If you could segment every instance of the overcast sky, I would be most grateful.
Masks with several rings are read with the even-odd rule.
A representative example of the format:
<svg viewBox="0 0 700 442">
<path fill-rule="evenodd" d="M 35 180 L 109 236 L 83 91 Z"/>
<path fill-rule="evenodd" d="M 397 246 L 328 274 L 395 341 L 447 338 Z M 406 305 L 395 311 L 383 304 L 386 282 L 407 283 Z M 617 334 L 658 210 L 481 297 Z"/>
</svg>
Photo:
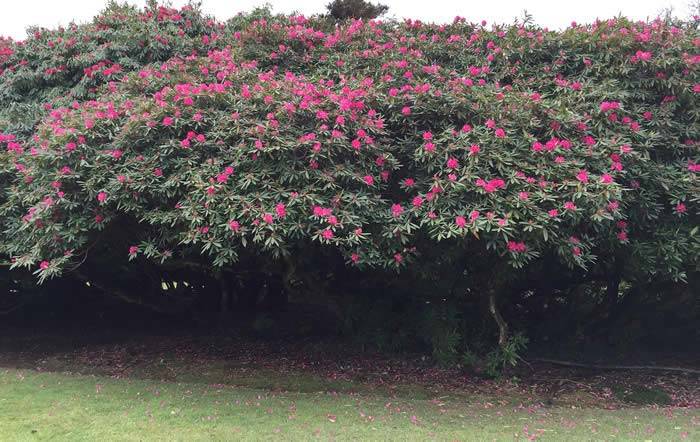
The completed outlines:
<svg viewBox="0 0 700 442">
<path fill-rule="evenodd" d="M 509 0 L 379 0 L 390 7 L 389 15 L 398 18 L 408 17 L 425 21 L 443 22 L 450 21 L 457 15 L 465 17 L 470 21 L 511 22 L 513 18 L 521 16 L 524 9 L 531 13 L 538 24 L 552 28 L 566 27 L 572 21 L 588 23 L 598 18 L 611 18 L 619 13 L 635 19 L 654 18 L 663 9 L 671 7 L 682 17 L 688 14 L 690 0 Z M 71 21 L 82 22 L 88 21 L 102 9 L 107 0 L 2 0 L 2 12 L 0 16 L 0 34 L 23 40 L 26 36 L 25 28 L 32 25 L 48 27 L 67 24 Z M 202 0 L 204 10 L 223 20 L 237 13 L 264 4 L 265 0 Z M 289 12 L 296 11 L 306 15 L 322 12 L 328 0 L 269 0 L 268 2 L 276 12 Z M 172 5 L 179 6 L 186 4 L 186 0 L 173 0 Z M 128 0 L 128 3 L 143 5 L 146 0 Z"/>
</svg>

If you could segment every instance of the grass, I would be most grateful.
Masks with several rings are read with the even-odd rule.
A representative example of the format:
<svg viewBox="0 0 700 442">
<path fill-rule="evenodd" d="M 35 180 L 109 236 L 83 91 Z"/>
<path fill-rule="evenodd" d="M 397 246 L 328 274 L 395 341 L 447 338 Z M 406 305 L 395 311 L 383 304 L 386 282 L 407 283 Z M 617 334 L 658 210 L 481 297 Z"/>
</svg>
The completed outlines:
<svg viewBox="0 0 700 442">
<path fill-rule="evenodd" d="M 445 395 L 430 398 L 409 389 L 396 393 L 324 382 L 302 374 L 282 378 L 273 372 L 257 372 L 235 380 L 235 384 L 210 384 L 188 380 L 167 381 L 131 378 L 117 379 L 103 376 L 0 367 L 0 440 L 24 441 L 47 440 L 93 441 L 98 440 L 412 440 L 524 440 L 529 437 L 552 440 L 700 440 L 700 411 L 688 409 L 633 407 L 612 410 L 590 407 L 563 406 L 545 407 L 519 396 Z"/>
</svg>

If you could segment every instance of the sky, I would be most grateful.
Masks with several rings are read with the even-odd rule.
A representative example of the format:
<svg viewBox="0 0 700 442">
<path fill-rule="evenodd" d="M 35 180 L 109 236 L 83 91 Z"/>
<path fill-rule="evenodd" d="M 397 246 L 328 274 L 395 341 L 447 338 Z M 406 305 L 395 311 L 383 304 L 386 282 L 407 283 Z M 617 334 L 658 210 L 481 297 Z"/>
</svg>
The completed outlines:
<svg viewBox="0 0 700 442">
<path fill-rule="evenodd" d="M 568 26 L 573 21 L 580 23 L 589 23 L 598 18 L 610 18 L 620 13 L 634 19 L 644 19 L 657 16 L 660 11 L 670 7 L 680 16 L 688 16 L 690 9 L 691 0 L 491 0 L 379 0 L 389 7 L 389 17 L 419 19 L 426 22 L 449 22 L 457 15 L 465 17 L 470 21 L 511 22 L 516 17 L 522 17 L 523 10 L 527 10 L 538 24 L 554 29 Z M 79 23 L 88 21 L 104 7 L 106 0 L 0 0 L 2 7 L 0 18 L 0 36 L 9 36 L 17 40 L 25 39 L 27 26 L 35 25 L 51 28 L 61 25 L 66 25 L 72 21 Z M 264 4 L 266 0 L 200 0 L 205 11 L 214 15 L 220 20 L 224 20 L 241 11 L 245 11 Z M 287 13 L 295 11 L 307 15 L 322 12 L 329 0 L 267 0 L 274 11 Z M 188 0 L 172 0 L 172 4 L 177 7 L 186 4 Z M 128 3 L 143 5 L 146 0 L 127 0 Z"/>
</svg>

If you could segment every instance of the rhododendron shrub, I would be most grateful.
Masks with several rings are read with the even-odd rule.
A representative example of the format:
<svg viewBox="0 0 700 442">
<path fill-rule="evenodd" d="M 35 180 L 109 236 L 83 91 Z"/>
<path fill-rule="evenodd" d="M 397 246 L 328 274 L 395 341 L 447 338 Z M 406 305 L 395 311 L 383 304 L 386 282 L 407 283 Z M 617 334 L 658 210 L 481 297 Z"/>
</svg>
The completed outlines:
<svg viewBox="0 0 700 442">
<path fill-rule="evenodd" d="M 213 22 L 185 29 L 181 48 L 168 54 L 169 60 L 134 66 L 106 64 L 84 72 L 86 84 L 94 77 L 109 77 L 93 93 L 49 107 L 30 138 L 9 124 L 0 135 L 5 170 L 12 178 L 5 191 L 3 252 L 15 267 L 31 268 L 41 280 L 81 266 L 95 246 L 128 260 L 186 267 L 195 262 L 203 272 L 239 272 L 262 263 L 282 263 L 298 272 L 316 272 L 335 257 L 341 257 L 351 276 L 381 273 L 386 280 L 428 281 L 441 295 L 454 289 L 488 294 L 489 310 L 500 330 L 499 345 L 507 345 L 508 327 L 499 310 L 496 295 L 509 301 L 552 278 L 551 271 L 561 268 L 560 284 L 570 286 L 597 279 L 645 283 L 649 276 L 680 280 L 697 270 L 700 244 L 698 232 L 699 94 L 697 22 L 611 20 L 554 32 L 527 25 L 485 27 L 458 19 L 447 25 L 407 22 L 355 21 L 337 26 L 325 19 L 273 15 L 258 11 L 220 26 Z M 15 71 L 4 65 L 3 84 L 15 85 Z M 221 30 L 214 39 L 210 27 Z"/>
</svg>

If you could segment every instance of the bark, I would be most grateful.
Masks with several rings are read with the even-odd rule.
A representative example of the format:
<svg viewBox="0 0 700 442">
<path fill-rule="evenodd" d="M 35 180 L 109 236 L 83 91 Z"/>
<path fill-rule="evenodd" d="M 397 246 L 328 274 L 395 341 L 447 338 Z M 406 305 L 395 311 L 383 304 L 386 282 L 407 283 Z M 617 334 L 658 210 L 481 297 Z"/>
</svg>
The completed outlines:
<svg viewBox="0 0 700 442">
<path fill-rule="evenodd" d="M 506 345 L 508 341 L 509 337 L 509 329 L 507 324 L 501 315 L 497 305 L 496 291 L 492 289 L 489 292 L 489 311 L 494 319 L 497 325 L 499 331 L 499 335 L 498 342 L 499 347 L 503 349 Z"/>
</svg>

